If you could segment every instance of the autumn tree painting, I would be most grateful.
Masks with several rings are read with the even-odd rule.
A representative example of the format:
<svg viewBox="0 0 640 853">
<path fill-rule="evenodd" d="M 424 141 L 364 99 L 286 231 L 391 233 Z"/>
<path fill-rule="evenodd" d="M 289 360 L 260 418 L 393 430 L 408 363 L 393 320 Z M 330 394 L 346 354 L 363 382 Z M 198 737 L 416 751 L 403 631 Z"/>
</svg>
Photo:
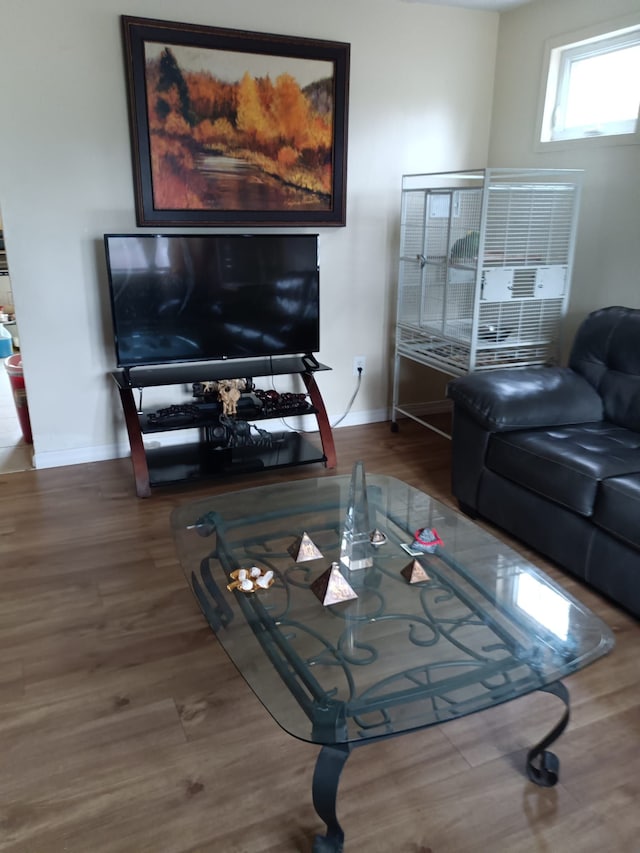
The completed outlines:
<svg viewBox="0 0 640 853">
<path fill-rule="evenodd" d="M 182 53 L 175 47 L 157 44 L 145 57 L 145 83 L 154 207 L 163 210 L 233 209 L 330 209 L 332 202 L 333 171 L 334 97 L 330 63 L 324 63 L 325 76 L 302 83 L 290 72 L 255 74 L 249 68 L 232 80 L 228 74 L 215 72 L 215 60 L 225 61 L 224 51 L 209 51 L 211 62 L 195 68 L 196 62 L 181 62 Z"/>
</svg>

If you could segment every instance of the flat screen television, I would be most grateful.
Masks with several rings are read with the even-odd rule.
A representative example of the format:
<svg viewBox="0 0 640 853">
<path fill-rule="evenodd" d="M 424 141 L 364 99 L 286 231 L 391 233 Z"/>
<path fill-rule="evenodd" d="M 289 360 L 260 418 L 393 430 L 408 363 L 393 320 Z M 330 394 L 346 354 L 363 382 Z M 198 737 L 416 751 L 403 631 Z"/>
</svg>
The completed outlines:
<svg viewBox="0 0 640 853">
<path fill-rule="evenodd" d="M 182 362 L 313 354 L 319 352 L 319 291 L 318 234 L 271 234 L 267 235 L 221 234 L 188 235 L 170 234 L 104 234 L 117 364 L 125 368 Z"/>
</svg>

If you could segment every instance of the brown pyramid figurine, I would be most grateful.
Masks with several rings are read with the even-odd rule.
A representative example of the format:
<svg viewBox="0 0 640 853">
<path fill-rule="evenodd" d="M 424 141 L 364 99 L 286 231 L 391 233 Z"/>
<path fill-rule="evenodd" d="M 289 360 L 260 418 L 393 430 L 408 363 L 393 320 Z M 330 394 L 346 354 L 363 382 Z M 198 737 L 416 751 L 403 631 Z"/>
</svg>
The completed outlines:
<svg viewBox="0 0 640 853">
<path fill-rule="evenodd" d="M 431 577 L 427 573 L 421 564 L 417 560 L 413 560 L 411 563 L 407 564 L 404 569 L 402 569 L 401 573 L 410 584 L 422 582 L 431 580 Z"/>
<path fill-rule="evenodd" d="M 297 538 L 292 545 L 288 548 L 288 552 L 296 562 L 302 562 L 322 558 L 322 554 L 311 539 L 306 531 L 301 536 Z"/>
<path fill-rule="evenodd" d="M 311 584 L 311 589 L 324 606 L 328 606 L 353 599 L 357 599 L 357 595 L 340 571 L 338 563 L 334 562 L 330 567 Z"/>
</svg>

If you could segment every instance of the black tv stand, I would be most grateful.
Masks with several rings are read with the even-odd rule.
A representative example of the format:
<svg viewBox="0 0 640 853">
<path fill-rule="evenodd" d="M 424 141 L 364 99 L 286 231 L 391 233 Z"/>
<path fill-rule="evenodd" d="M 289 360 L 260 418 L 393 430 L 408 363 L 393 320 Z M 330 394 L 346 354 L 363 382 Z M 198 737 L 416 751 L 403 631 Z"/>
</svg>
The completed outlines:
<svg viewBox="0 0 640 853">
<path fill-rule="evenodd" d="M 138 497 L 149 497 L 152 487 L 192 479 L 319 462 L 330 468 L 336 467 L 337 461 L 331 427 L 314 373 L 331 369 L 310 355 L 174 364 L 121 368 L 111 373 L 119 392 L 129 440 L 136 490 Z M 158 417 L 156 412 L 137 411 L 133 390 L 156 386 L 166 386 L 247 377 L 299 374 L 304 384 L 310 401 L 296 410 L 261 412 L 257 409 L 238 407 L 238 419 L 256 420 L 315 414 L 321 442 L 321 451 L 296 431 L 274 432 L 242 447 L 237 440 L 232 446 L 222 446 L 218 437 L 220 430 L 220 415 L 215 406 L 207 406 L 171 407 L 167 417 Z M 199 441 L 150 449 L 145 447 L 142 436 L 146 434 L 189 429 L 198 429 Z M 259 434 L 265 432 L 253 426 L 253 431 Z"/>
</svg>

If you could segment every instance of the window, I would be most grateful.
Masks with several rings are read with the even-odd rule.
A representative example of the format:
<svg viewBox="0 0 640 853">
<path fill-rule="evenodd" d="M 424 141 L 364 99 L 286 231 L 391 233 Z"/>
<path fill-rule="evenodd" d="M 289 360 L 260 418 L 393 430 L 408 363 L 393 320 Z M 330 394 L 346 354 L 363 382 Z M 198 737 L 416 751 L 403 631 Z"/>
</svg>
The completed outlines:
<svg viewBox="0 0 640 853">
<path fill-rule="evenodd" d="M 543 143 L 636 133 L 639 125 L 640 93 L 640 23 L 630 27 L 572 42 L 549 47 L 549 66 L 540 140 Z"/>
</svg>

